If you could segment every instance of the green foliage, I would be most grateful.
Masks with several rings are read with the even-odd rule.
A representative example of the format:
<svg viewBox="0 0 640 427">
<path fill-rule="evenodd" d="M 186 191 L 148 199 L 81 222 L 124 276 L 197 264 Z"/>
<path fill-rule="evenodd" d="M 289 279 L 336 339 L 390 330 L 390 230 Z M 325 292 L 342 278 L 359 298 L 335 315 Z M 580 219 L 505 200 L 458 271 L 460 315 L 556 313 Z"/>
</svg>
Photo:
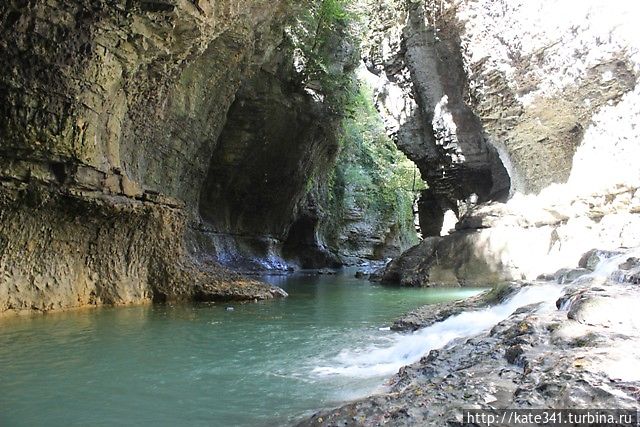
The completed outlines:
<svg viewBox="0 0 640 427">
<path fill-rule="evenodd" d="M 343 132 L 341 140 L 341 149 L 334 172 L 330 179 L 329 197 L 332 213 L 354 209 L 365 211 L 367 216 L 381 224 L 397 223 L 407 235 L 415 234 L 413 227 L 412 203 L 416 192 L 424 188 L 421 178 L 413 163 L 404 156 L 387 136 L 381 119 L 372 102 L 373 95 L 368 87 L 361 85 L 358 91 L 347 106 L 350 114 L 343 119 L 342 124 Z"/>
<path fill-rule="evenodd" d="M 358 16 L 352 7 L 353 0 L 303 0 L 295 3 L 299 11 L 297 19 L 288 29 L 287 33 L 297 54 L 296 66 L 300 75 L 300 81 L 308 89 L 322 96 L 327 107 L 337 114 L 343 114 L 345 105 L 356 89 L 353 73 L 359 59 L 359 35 Z"/>
<path fill-rule="evenodd" d="M 405 241 L 417 240 L 413 226 L 412 205 L 415 193 L 423 188 L 422 181 L 414 165 L 402 154 L 388 137 L 381 119 L 373 103 L 372 89 L 358 83 L 354 72 L 360 60 L 359 50 L 364 37 L 367 2 L 363 0 L 292 0 L 292 7 L 298 8 L 297 18 L 288 29 L 287 34 L 294 49 L 294 64 L 301 84 L 308 93 L 317 95 L 328 109 L 341 118 L 340 150 L 335 167 L 328 178 L 328 185 L 322 180 L 314 181 L 313 190 L 324 209 L 329 215 L 324 227 L 329 238 L 337 238 L 354 212 L 364 212 L 364 221 L 379 229 L 379 234 L 383 236 L 389 226 L 398 227 Z"/>
<path fill-rule="evenodd" d="M 319 14 L 319 19 L 322 24 L 330 26 L 336 22 L 343 21 L 350 19 L 351 15 L 347 8 L 348 4 L 352 2 L 348 0 L 325 0 L 321 2 L 318 14 Z"/>
</svg>

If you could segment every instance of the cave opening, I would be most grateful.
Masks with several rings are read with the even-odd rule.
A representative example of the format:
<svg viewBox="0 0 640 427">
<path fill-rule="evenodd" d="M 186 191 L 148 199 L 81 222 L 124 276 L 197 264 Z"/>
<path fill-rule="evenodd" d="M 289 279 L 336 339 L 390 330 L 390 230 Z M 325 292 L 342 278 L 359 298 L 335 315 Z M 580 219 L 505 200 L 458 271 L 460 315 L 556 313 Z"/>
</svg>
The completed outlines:
<svg viewBox="0 0 640 427">
<path fill-rule="evenodd" d="M 271 74 L 263 73 L 244 85 L 231 108 L 210 163 L 208 177 L 201 193 L 199 211 L 212 252 L 221 263 L 242 269 L 276 269 L 336 267 L 395 257 L 419 241 L 415 211 L 417 196 L 426 188 L 416 165 L 399 150 L 387 134 L 382 118 L 376 108 L 374 90 L 359 72 L 354 84 L 355 92 L 346 106 L 346 113 L 335 119 L 311 96 L 303 96 Z M 284 103 L 293 98 L 296 102 Z"/>
<path fill-rule="evenodd" d="M 243 82 L 227 115 L 226 122 L 216 144 L 200 196 L 198 209 L 210 250 L 224 264 L 243 269 L 274 269 L 331 267 L 369 260 L 380 260 L 396 256 L 419 241 L 414 211 L 417 194 L 425 189 L 419 170 L 389 137 L 383 118 L 376 107 L 375 90 L 363 75 L 362 57 L 364 33 L 362 2 L 332 0 L 319 2 L 309 9 L 298 9 L 296 20 L 287 26 L 282 42 L 257 73 Z"/>
<path fill-rule="evenodd" d="M 226 123 L 217 141 L 200 198 L 199 211 L 210 246 L 219 261 L 237 268 L 275 269 L 331 267 L 396 257 L 425 237 L 446 235 L 460 216 L 477 203 L 508 198 L 511 180 L 496 149 L 488 140 L 478 117 L 469 106 L 465 72 L 458 39 L 435 43 L 432 33 L 411 27 L 425 25 L 417 9 L 410 10 L 402 43 L 391 58 L 368 38 L 380 19 L 366 8 L 367 1 L 320 1 L 315 9 L 301 10 L 296 23 L 289 26 L 275 56 L 269 58 L 256 75 L 244 81 L 227 115 Z M 398 12 L 382 8 L 379 12 L 384 16 Z"/>
</svg>

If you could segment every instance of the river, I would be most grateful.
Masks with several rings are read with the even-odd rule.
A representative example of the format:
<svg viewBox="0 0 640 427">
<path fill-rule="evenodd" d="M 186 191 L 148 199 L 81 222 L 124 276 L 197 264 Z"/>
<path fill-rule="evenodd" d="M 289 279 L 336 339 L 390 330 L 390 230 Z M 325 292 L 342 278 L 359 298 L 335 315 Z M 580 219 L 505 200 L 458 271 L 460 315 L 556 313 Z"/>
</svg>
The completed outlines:
<svg viewBox="0 0 640 427">
<path fill-rule="evenodd" d="M 376 365 L 358 364 L 370 349 L 397 347 L 400 335 L 387 329 L 394 318 L 421 305 L 463 298 L 479 293 L 479 289 L 422 289 L 390 288 L 355 279 L 350 273 L 332 276 L 295 275 L 270 279 L 291 294 L 287 299 L 248 304 L 231 304 L 193 305 L 161 305 L 99 309 L 5 319 L 0 322 L 0 426 L 111 426 L 115 425 L 194 426 L 262 426 L 286 424 L 317 409 L 333 406 L 375 392 L 398 367 L 387 364 L 379 370 Z"/>
</svg>

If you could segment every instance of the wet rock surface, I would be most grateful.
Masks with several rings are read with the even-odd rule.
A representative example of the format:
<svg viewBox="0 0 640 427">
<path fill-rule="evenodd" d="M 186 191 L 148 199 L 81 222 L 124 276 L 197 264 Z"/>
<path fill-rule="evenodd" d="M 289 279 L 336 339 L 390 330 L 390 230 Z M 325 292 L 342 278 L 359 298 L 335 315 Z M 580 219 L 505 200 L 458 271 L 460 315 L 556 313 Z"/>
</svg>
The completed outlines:
<svg viewBox="0 0 640 427">
<path fill-rule="evenodd" d="M 580 259 L 578 265 L 580 268 L 584 268 L 588 269 L 592 271 L 597 267 L 598 263 L 614 256 L 619 255 L 623 253 L 622 251 L 604 251 L 596 249 L 592 249 L 585 253 Z"/>
<path fill-rule="evenodd" d="M 520 289 L 522 285 L 521 283 L 513 282 L 499 285 L 490 291 L 484 292 L 478 295 L 464 300 L 448 303 L 423 306 L 409 313 L 394 321 L 391 327 L 392 330 L 409 332 L 430 326 L 435 323 L 439 322 L 463 312 L 476 310 L 500 303 L 507 299 Z"/>
<path fill-rule="evenodd" d="M 418 362 L 403 368 L 389 382 L 388 387 L 383 393 L 351 403 L 337 409 L 320 412 L 297 425 L 352 426 L 403 425 L 466 425 L 462 413 L 465 409 L 535 408 L 604 408 L 635 409 L 640 401 L 640 375 L 635 367 L 640 353 L 637 343 L 640 338 L 640 324 L 633 312 L 640 299 L 640 291 L 636 286 L 614 281 L 616 271 L 602 278 L 582 276 L 565 288 L 556 308 L 537 304 L 522 307 L 488 331 L 474 337 L 455 340 L 441 349 L 431 351 Z M 425 326 L 449 316 L 458 303 L 423 312 L 420 325 Z M 483 297 L 479 296 L 465 303 L 465 309 L 483 304 Z"/>
<path fill-rule="evenodd" d="M 592 271 L 584 268 L 576 268 L 574 269 L 566 268 L 558 270 L 553 276 L 553 279 L 560 284 L 569 283 L 582 276 L 589 274 Z"/>
</svg>

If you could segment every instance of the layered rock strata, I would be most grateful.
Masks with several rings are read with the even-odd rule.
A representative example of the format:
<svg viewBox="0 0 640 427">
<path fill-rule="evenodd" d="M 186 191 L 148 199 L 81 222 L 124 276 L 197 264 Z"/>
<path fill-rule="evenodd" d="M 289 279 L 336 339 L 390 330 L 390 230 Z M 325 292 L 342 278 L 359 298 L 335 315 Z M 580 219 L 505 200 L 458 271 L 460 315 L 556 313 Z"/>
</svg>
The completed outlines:
<svg viewBox="0 0 640 427">
<path fill-rule="evenodd" d="M 206 180 L 202 189 L 199 210 L 204 222 L 203 230 L 209 241 L 209 251 L 227 265 L 246 270 L 289 269 L 289 259 L 297 260 L 290 249 L 306 238 L 308 245 L 302 248 L 311 262 L 300 263 L 307 267 L 338 264 L 337 258 L 323 245 L 318 235 L 319 221 L 313 221 L 312 211 L 319 209 L 318 203 L 309 194 L 314 181 L 325 181 L 335 163 L 339 148 L 339 130 L 341 111 L 333 111 L 341 107 L 322 102 L 294 66 L 295 45 L 288 39 L 283 41 L 255 75 L 244 81 L 227 115 L 227 120 L 212 156 Z M 330 35 L 319 48 L 333 67 L 333 78 L 340 79 L 353 72 L 356 61 L 356 49 L 338 35 Z"/>
<path fill-rule="evenodd" d="M 485 136 L 482 122 L 467 103 L 470 94 L 460 37 L 461 27 L 452 8 L 438 23 L 445 27 L 436 30 L 430 21 L 429 10 L 419 2 L 394 1 L 375 4 L 371 20 L 372 42 L 368 42 L 365 60 L 370 70 L 380 78 L 377 93 L 377 106 L 385 119 L 388 130 L 398 146 L 420 169 L 423 178 L 430 187 L 423 195 L 435 209 L 422 208 L 423 235 L 439 235 L 440 230 L 433 230 L 427 223 L 441 221 L 445 211 L 451 209 L 457 212 L 459 203 L 472 197 L 480 201 L 503 200 L 509 194 L 510 180 L 496 149 Z"/>
<path fill-rule="evenodd" d="M 380 4 L 380 19 L 374 19 L 369 65 L 382 76 L 377 103 L 401 149 L 419 162 L 426 152 L 453 146 L 450 163 L 484 170 L 494 183 L 508 183 L 488 165 L 493 164 L 466 146 L 475 140 L 495 149 L 509 177 L 508 186 L 512 200 L 505 205 L 487 202 L 498 189 L 488 191 L 487 181 L 453 174 L 444 162 L 424 175 L 430 186 L 421 201 L 421 224 L 427 239 L 388 268 L 386 280 L 411 285 L 493 283 L 504 280 L 536 277 L 576 263 L 580 254 L 594 247 L 611 248 L 637 246 L 637 190 L 640 186 L 640 170 L 634 162 L 640 137 L 639 45 L 632 26 L 638 10 L 622 0 L 606 6 L 594 1 L 581 2 L 575 9 L 567 3 L 544 1 L 533 4 L 493 1 L 433 2 L 398 1 Z M 453 210 L 460 220 L 454 233 L 441 239 L 444 211 Z M 465 187 L 471 178 L 475 184 L 484 182 L 484 190 Z M 442 182 L 449 180 L 458 191 L 443 191 Z M 418 122 L 411 120 L 416 110 L 423 116 Z M 412 132 L 403 132 L 402 122 L 408 125 Z"/>
<path fill-rule="evenodd" d="M 565 183 L 572 174 L 582 173 L 581 179 L 623 182 L 629 175 L 618 170 L 588 176 L 583 172 L 598 163 L 591 150 L 609 139 L 617 147 L 607 152 L 599 162 L 609 168 L 614 158 L 631 167 L 628 161 L 616 154 L 631 150 L 629 137 L 635 133 L 619 117 L 627 116 L 634 123 L 638 118 L 627 109 L 637 97 L 638 49 L 628 17 L 637 12 L 629 5 L 619 1 L 612 7 L 585 1 L 572 13 L 558 14 L 556 2 L 541 2 L 532 5 L 485 1 L 477 2 L 392 1 L 374 4 L 367 58 L 369 67 L 381 77 L 378 93 L 378 106 L 400 148 L 419 165 L 431 189 L 426 196 L 437 209 L 424 209 L 424 222 L 439 222 L 442 211 L 458 209 L 460 203 L 474 194 L 473 200 L 501 199 L 508 192 L 538 192 L 553 183 Z M 611 126 L 601 123 L 603 118 L 616 123 Z M 426 235 L 438 235 L 426 226 Z M 547 19 L 561 15 L 563 19 Z M 495 28 L 508 29 L 496 33 Z"/>
<path fill-rule="evenodd" d="M 215 263 L 201 263 L 186 238 L 188 225 L 197 217 L 199 191 L 205 181 L 213 151 L 226 120 L 226 114 L 243 79 L 255 72 L 272 54 L 283 37 L 283 24 L 288 17 L 284 2 L 176 1 L 131 2 L 79 1 L 30 2 L 10 1 L 0 6 L 1 28 L 0 129 L 2 220 L 0 225 L 2 269 L 0 310 L 53 309 L 105 303 L 131 303 L 154 299 L 263 298 L 281 294 L 272 288 L 232 275 Z"/>
</svg>

